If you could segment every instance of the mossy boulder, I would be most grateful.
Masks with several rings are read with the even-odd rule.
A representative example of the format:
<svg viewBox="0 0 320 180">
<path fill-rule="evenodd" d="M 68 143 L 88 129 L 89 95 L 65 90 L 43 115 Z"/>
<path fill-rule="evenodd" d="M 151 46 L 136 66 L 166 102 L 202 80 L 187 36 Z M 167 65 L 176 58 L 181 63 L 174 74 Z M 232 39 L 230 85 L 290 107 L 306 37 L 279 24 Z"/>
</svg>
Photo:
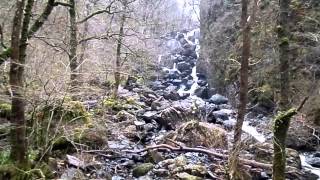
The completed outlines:
<svg viewBox="0 0 320 180">
<path fill-rule="evenodd" d="M 132 172 L 134 177 L 138 178 L 139 177 L 146 175 L 148 172 L 154 168 L 154 165 L 151 163 L 143 163 L 145 164 L 141 164 L 134 168 Z"/>
<path fill-rule="evenodd" d="M 11 113 L 11 104 L 7 103 L 1 103 L 0 101 L 0 118 L 9 118 Z"/>
<path fill-rule="evenodd" d="M 74 149 L 74 147 L 73 143 L 79 143 L 85 145 L 89 148 L 94 149 L 104 148 L 107 144 L 107 133 L 105 129 L 101 127 L 92 127 L 90 128 L 86 126 L 72 129 L 71 128 L 69 133 L 69 131 L 65 133 L 66 134 L 57 138 L 56 139 L 53 144 L 53 150 L 66 150 L 68 151 Z"/>
<path fill-rule="evenodd" d="M 273 109 L 275 104 L 274 101 L 274 91 L 270 85 L 268 84 L 266 84 L 260 87 L 255 89 L 249 93 L 249 97 L 252 103 L 257 104 L 262 107 L 266 109 L 267 110 L 271 110 Z"/>
</svg>

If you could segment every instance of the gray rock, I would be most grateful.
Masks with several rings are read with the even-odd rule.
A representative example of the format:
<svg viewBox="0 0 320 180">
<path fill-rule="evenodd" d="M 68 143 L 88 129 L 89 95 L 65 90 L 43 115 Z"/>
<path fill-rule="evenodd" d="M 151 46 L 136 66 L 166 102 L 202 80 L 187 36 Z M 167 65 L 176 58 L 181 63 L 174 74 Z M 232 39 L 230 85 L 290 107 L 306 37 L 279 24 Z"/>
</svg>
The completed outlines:
<svg viewBox="0 0 320 180">
<path fill-rule="evenodd" d="M 142 118 L 148 122 L 152 121 L 153 119 L 157 119 L 159 116 L 159 112 L 157 111 L 149 111 L 145 112 L 142 116 Z"/>
<path fill-rule="evenodd" d="M 208 101 L 211 103 L 219 105 L 222 104 L 226 104 L 228 103 L 228 99 L 225 97 L 219 94 L 216 94 L 212 96 Z"/>
<path fill-rule="evenodd" d="M 177 63 L 177 69 L 181 72 L 192 69 L 192 67 L 189 63 L 185 62 L 181 62 Z"/>
</svg>

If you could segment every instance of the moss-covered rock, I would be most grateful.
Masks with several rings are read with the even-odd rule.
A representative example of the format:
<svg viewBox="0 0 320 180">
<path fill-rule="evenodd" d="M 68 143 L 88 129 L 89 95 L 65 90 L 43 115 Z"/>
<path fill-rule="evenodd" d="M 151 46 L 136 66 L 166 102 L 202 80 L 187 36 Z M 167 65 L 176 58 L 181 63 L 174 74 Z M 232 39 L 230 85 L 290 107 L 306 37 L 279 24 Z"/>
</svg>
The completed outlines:
<svg viewBox="0 0 320 180">
<path fill-rule="evenodd" d="M 151 170 L 155 167 L 154 166 L 152 163 L 143 163 L 145 164 L 141 164 L 134 168 L 133 171 L 133 173 L 132 171 L 134 177 L 140 177 L 145 175 Z"/>
<path fill-rule="evenodd" d="M 11 113 L 11 104 L 5 103 L 1 103 L 0 101 L 0 118 L 9 118 Z"/>
</svg>

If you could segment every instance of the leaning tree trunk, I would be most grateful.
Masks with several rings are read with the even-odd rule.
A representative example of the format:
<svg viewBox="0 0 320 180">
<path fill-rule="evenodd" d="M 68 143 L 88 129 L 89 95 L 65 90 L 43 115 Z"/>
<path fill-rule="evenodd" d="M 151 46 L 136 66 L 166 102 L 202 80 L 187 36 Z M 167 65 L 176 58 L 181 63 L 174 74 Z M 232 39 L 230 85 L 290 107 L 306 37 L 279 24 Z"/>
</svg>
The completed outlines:
<svg viewBox="0 0 320 180">
<path fill-rule="evenodd" d="M 118 93 L 118 89 L 120 84 L 120 78 L 121 60 L 121 52 L 123 40 L 124 32 L 124 26 L 126 19 L 126 15 L 125 13 L 127 5 L 126 1 L 123 3 L 124 7 L 124 11 L 122 15 L 120 24 L 119 33 L 119 37 L 117 41 L 116 57 L 115 66 L 114 79 L 115 77 L 115 84 L 114 88 L 113 97 L 116 98 Z"/>
<path fill-rule="evenodd" d="M 280 101 L 279 105 L 280 111 L 287 111 L 289 107 L 289 87 L 290 89 L 289 80 L 289 12 L 289 8 L 290 0 L 280 0 L 280 10 L 278 30 L 279 48 L 280 75 Z M 286 155 L 285 148 L 285 142 L 287 134 L 288 129 L 290 124 L 290 118 L 283 120 L 275 120 L 274 129 L 274 135 L 273 139 L 274 145 L 273 173 L 273 180 L 284 180 L 285 178 Z"/>
<path fill-rule="evenodd" d="M 70 45 L 69 59 L 71 75 L 70 74 L 71 87 L 75 87 L 79 82 L 79 75 L 78 68 L 79 66 L 77 54 L 77 45 L 78 47 L 77 35 L 76 8 L 75 0 L 69 0 L 70 8 L 69 6 L 70 24 L 70 38 L 69 47 Z"/>
</svg>

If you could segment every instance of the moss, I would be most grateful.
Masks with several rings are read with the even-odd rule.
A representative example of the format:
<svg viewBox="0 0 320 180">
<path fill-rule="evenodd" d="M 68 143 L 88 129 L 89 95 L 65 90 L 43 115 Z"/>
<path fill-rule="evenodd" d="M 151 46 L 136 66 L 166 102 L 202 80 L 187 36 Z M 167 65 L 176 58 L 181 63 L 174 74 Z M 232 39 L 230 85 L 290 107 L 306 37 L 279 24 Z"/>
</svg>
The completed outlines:
<svg viewBox="0 0 320 180">
<path fill-rule="evenodd" d="M 37 116 L 38 118 L 43 119 L 48 119 L 52 117 L 53 117 L 54 120 L 59 120 L 62 118 L 65 122 L 76 121 L 82 120 L 85 123 L 91 123 L 91 117 L 92 115 L 87 111 L 86 111 L 85 107 L 81 102 L 77 101 L 70 101 L 68 100 L 66 101 L 60 105 L 56 106 L 49 105 L 44 107 L 40 110 L 38 111 Z"/>
<path fill-rule="evenodd" d="M 291 119 L 297 112 L 296 108 L 292 108 L 288 110 L 283 112 L 279 112 L 275 117 L 274 121 L 274 125 L 273 129 L 276 129 L 277 125 L 282 123 L 286 121 L 290 121 Z"/>
<path fill-rule="evenodd" d="M 10 151 L 8 150 L 2 150 L 4 151 L 0 151 L 0 165 L 5 165 L 11 163 L 10 156 Z"/>
<path fill-rule="evenodd" d="M 146 163 L 139 165 L 133 169 L 133 173 L 132 171 L 134 177 L 140 177 L 146 175 L 152 168 L 153 170 L 154 165 L 151 163 Z"/>
<path fill-rule="evenodd" d="M 129 104 L 131 104 L 126 101 L 124 101 L 120 99 L 110 98 L 106 98 L 108 99 L 103 100 L 103 106 L 111 110 L 119 111 L 125 109 L 126 105 Z"/>
<path fill-rule="evenodd" d="M 0 103 L 0 117 L 3 118 L 9 118 L 11 113 L 11 104 L 5 103 Z"/>
<path fill-rule="evenodd" d="M 263 106 L 269 108 L 273 107 L 274 105 L 273 98 L 274 100 L 274 91 L 270 85 L 269 84 L 265 84 L 260 87 L 255 89 L 249 93 L 249 97 L 252 102 L 254 103 L 258 103 Z"/>
</svg>

